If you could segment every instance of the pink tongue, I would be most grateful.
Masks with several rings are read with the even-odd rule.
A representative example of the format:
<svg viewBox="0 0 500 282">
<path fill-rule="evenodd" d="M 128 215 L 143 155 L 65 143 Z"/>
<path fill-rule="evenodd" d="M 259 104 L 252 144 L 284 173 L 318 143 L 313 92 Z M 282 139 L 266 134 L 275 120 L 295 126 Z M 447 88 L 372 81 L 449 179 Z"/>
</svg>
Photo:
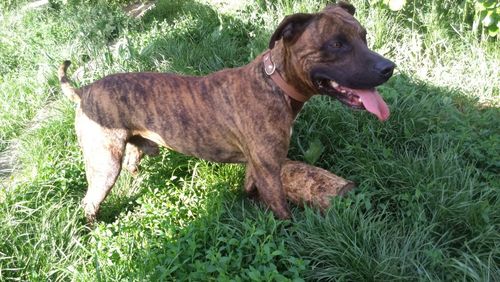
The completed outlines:
<svg viewBox="0 0 500 282">
<path fill-rule="evenodd" d="M 362 103 L 366 110 L 372 113 L 377 116 L 380 121 L 384 121 L 387 120 L 390 114 L 389 109 L 387 105 L 382 98 L 376 89 L 352 89 L 354 93 L 359 96 Z"/>
</svg>

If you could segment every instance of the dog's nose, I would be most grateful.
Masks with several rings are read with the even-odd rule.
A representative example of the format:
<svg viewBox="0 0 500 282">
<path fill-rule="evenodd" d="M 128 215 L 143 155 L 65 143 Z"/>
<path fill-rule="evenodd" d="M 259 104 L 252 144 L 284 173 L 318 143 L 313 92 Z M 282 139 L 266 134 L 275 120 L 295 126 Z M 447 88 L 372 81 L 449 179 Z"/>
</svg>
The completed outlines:
<svg viewBox="0 0 500 282">
<path fill-rule="evenodd" d="M 380 74 L 381 77 L 387 79 L 391 77 L 393 73 L 395 66 L 395 65 L 392 61 L 388 60 L 382 60 L 378 62 L 377 62 L 374 67 L 376 71 Z"/>
</svg>

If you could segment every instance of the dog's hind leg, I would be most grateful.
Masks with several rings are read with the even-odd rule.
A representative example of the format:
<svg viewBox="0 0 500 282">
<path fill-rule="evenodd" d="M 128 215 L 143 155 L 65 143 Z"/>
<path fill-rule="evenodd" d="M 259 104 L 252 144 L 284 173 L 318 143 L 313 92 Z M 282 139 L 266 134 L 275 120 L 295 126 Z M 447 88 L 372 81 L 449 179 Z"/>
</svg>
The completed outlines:
<svg viewBox="0 0 500 282">
<path fill-rule="evenodd" d="M 77 132 L 84 157 L 86 173 L 88 184 L 88 189 L 86 194 L 82 201 L 82 203 L 88 223 L 92 224 L 95 220 L 101 204 L 115 183 L 120 172 L 126 141 L 126 132 L 118 130 L 110 130 L 100 126 L 93 121 L 84 116 L 77 121 Z"/>
<path fill-rule="evenodd" d="M 125 150 L 125 155 L 123 159 L 123 165 L 130 173 L 134 175 L 138 173 L 138 167 L 141 159 L 144 154 L 151 155 L 156 155 L 160 152 L 157 144 L 139 136 L 132 136 L 127 142 Z"/>
<path fill-rule="evenodd" d="M 96 142 L 94 146 L 86 147 L 84 150 L 84 154 L 86 173 L 88 184 L 88 189 L 82 203 L 88 223 L 92 223 L 95 219 L 101 204 L 115 183 L 120 172 L 122 159 L 124 148 L 124 143 L 120 144 L 100 144 Z"/>
<path fill-rule="evenodd" d="M 133 176 L 137 175 L 138 171 L 138 167 L 143 154 L 142 150 L 139 147 L 132 143 L 127 143 L 125 149 L 125 155 L 123 158 L 123 165 Z"/>
</svg>

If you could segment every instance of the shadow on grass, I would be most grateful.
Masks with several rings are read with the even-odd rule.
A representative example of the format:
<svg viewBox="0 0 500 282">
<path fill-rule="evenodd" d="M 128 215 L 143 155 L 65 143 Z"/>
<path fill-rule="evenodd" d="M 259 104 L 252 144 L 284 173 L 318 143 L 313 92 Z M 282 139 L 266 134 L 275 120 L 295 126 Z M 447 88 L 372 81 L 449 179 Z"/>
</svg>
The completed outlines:
<svg viewBox="0 0 500 282">
<path fill-rule="evenodd" d="M 137 200 L 149 192 L 154 194 L 154 190 L 168 189 L 169 186 L 182 186 L 181 180 L 189 179 L 193 173 L 193 166 L 197 159 L 172 151 L 164 150 L 161 151 L 160 156 L 150 157 L 146 157 L 142 160 L 138 177 L 131 176 L 126 170 L 122 170 L 119 180 L 113 190 L 115 193 L 111 195 L 103 202 L 98 220 L 107 223 L 112 223 L 121 215 L 133 210 L 138 205 Z"/>
<path fill-rule="evenodd" d="M 499 185 L 499 134 L 500 109 L 478 104 L 477 100 L 457 91 L 414 81 L 406 75 L 398 75 L 380 89 L 392 109 L 392 117 L 387 123 L 380 123 L 367 113 L 351 111 L 326 98 L 316 98 L 306 107 L 295 128 L 296 133 L 290 156 L 302 159 L 297 142 L 306 143 L 316 137 L 325 145 L 325 152 L 316 164 L 360 183 L 360 190 L 345 199 L 339 199 L 323 219 L 302 215 L 303 211 L 295 211 L 296 221 L 289 229 L 273 219 L 245 200 L 227 195 L 219 216 L 203 215 L 187 224 L 174 240 L 164 240 L 160 246 L 141 253 L 146 256 L 150 253 L 156 264 L 154 275 L 168 274 L 196 272 L 196 268 L 221 264 L 206 254 L 215 250 L 223 254 L 226 248 L 232 249 L 231 237 L 242 243 L 252 237 L 242 222 L 247 222 L 249 214 L 256 229 L 263 228 L 268 224 L 277 224 L 279 228 L 268 234 L 273 238 L 266 242 L 274 246 L 270 251 L 279 250 L 291 256 L 309 260 L 316 270 L 300 268 L 301 263 L 285 265 L 300 270 L 301 275 L 316 279 L 323 275 L 333 277 L 336 272 L 352 273 L 349 279 L 368 279 L 378 275 L 418 278 L 420 274 L 412 265 L 417 265 L 436 278 L 474 276 L 457 266 L 466 265 L 481 275 L 497 277 L 489 256 L 498 254 L 494 247 L 497 236 L 491 227 L 499 223 L 494 214 L 499 202 L 500 196 L 495 188 Z M 328 240 L 332 245 L 320 248 L 321 242 L 332 237 L 359 236 L 359 241 L 346 250 L 344 245 Z M 356 248 L 369 258 L 352 267 L 332 256 L 342 254 L 357 257 Z M 368 225 L 352 235 L 336 217 Z M 278 261 L 284 258 L 279 256 L 268 260 L 282 271 L 286 270 Z M 206 232 L 213 229 L 219 231 L 224 243 L 217 237 L 207 236 Z M 295 242 L 282 250 L 277 247 L 282 239 Z M 218 265 L 228 273 L 239 273 L 237 269 Z M 375 245 L 365 237 L 369 235 L 382 241 Z M 179 252 L 167 254 L 163 251 L 174 247 Z M 397 236 L 388 237 L 388 225 Z M 245 256 L 257 255 L 255 248 Z M 163 262 L 157 260 L 158 253 L 163 255 Z M 297 229 L 297 233 L 286 231 Z M 194 243 L 194 249 L 187 248 Z M 251 267 L 258 267 L 250 261 Z"/>
<path fill-rule="evenodd" d="M 500 109 L 494 106 L 478 104 L 478 100 L 456 90 L 435 86 L 421 81 L 417 81 L 404 74 L 398 74 L 379 89 L 391 108 L 391 118 L 383 124 L 365 112 L 354 112 L 326 98 L 319 98 L 305 108 L 296 125 L 290 153 L 292 157 L 300 159 L 311 140 L 319 139 L 326 149 L 316 164 L 359 184 L 358 188 L 348 201 L 358 208 L 361 218 L 383 217 L 386 222 L 382 228 L 396 227 L 394 234 L 407 233 L 402 237 L 421 245 L 412 246 L 407 255 L 438 279 L 458 278 L 464 275 L 487 277 L 498 277 L 498 269 L 492 266 L 489 255 L 498 255 L 498 251 L 491 251 L 498 237 L 492 231 L 498 222 L 493 211 L 500 203 L 499 184 L 500 161 Z M 343 250 L 333 246 L 313 255 L 310 250 L 320 248 L 320 243 L 328 234 L 313 235 L 320 227 L 313 224 L 301 223 L 306 228 L 297 239 L 301 242 L 295 245 L 306 258 L 310 258 L 318 273 L 308 273 L 316 277 L 337 269 L 339 275 L 354 270 L 334 260 L 333 254 L 340 255 Z M 390 262 L 386 258 L 393 257 L 398 258 L 392 265 L 401 264 L 405 259 L 404 242 L 392 237 L 377 243 L 375 250 L 360 240 L 360 246 L 351 246 L 367 251 L 373 260 L 355 271 L 359 276 L 348 277 L 350 281 L 375 278 L 369 274 L 385 272 L 393 267 L 373 261 Z M 420 234 L 435 246 L 426 246 L 408 237 Z M 459 264 L 469 265 L 474 272 L 457 271 Z M 419 275 L 410 267 L 403 271 L 416 279 Z M 419 249 L 429 251 L 422 258 L 417 258 Z M 395 249 L 395 254 L 387 253 L 385 259 L 380 252 Z M 400 246 L 391 245 L 388 240 L 396 239 Z M 329 226 L 332 220 L 327 218 L 323 226 Z M 337 232 L 331 227 L 329 237 Z M 448 260 L 455 260 L 455 266 L 448 264 Z M 309 236 L 319 240 L 302 240 Z M 377 235 L 371 232 L 357 236 Z M 323 255 L 331 260 L 318 260 Z M 470 261 L 469 256 L 477 258 L 476 262 Z M 374 232 L 382 236 L 382 229 Z M 431 234 L 423 234 L 430 228 Z M 394 269 L 394 277 L 400 274 Z"/>
<path fill-rule="evenodd" d="M 298 143 L 305 144 L 318 138 L 326 148 L 316 164 L 360 184 L 360 189 L 346 198 L 336 200 L 328 213 L 323 218 L 294 207 L 295 220 L 291 223 L 276 221 L 270 212 L 264 211 L 262 206 L 253 204 L 233 187 L 241 184 L 243 174 L 238 175 L 240 181 L 215 181 L 207 187 L 210 195 L 199 203 L 206 208 L 196 208 L 197 215 L 179 224 L 163 214 L 154 218 L 158 225 L 176 230 L 167 235 L 151 236 L 144 242 L 148 247 L 131 251 L 131 257 L 141 257 L 133 260 L 127 275 L 165 279 L 192 279 L 234 277 L 249 279 L 253 274 L 262 279 L 272 279 L 282 275 L 288 278 L 307 277 L 314 280 L 336 277 L 342 272 L 350 280 L 398 277 L 408 279 L 419 278 L 421 269 L 437 279 L 478 275 L 497 277 L 489 257 L 499 254 L 494 248 L 497 236 L 491 227 L 499 223 L 493 207 L 498 206 L 500 195 L 494 188 L 499 186 L 499 134 L 500 109 L 478 104 L 477 100 L 457 91 L 434 86 L 412 79 L 405 75 L 397 75 L 380 89 L 392 111 L 391 119 L 383 124 L 367 113 L 351 110 L 326 97 L 313 99 L 306 107 L 297 122 L 289 157 L 302 160 L 302 152 Z M 197 160 L 174 153 L 176 159 L 168 164 L 153 158 L 146 163 L 153 172 L 141 185 L 150 189 L 163 189 L 169 177 L 174 174 L 187 178 L 193 174 L 192 166 Z M 354 264 L 336 258 L 341 255 L 354 259 L 360 256 L 359 251 L 366 258 Z M 466 265 L 478 273 L 469 273 L 458 265 Z M 180 208 L 182 201 L 169 204 L 172 209 Z M 348 228 L 348 222 L 359 226 L 358 230 Z M 144 228 L 142 232 L 155 232 L 155 229 Z M 358 238 L 346 243 L 345 238 Z M 173 182 L 175 188 L 183 185 Z M 216 165 L 220 170 L 225 165 Z M 151 209 L 153 213 L 162 211 Z"/>
</svg>

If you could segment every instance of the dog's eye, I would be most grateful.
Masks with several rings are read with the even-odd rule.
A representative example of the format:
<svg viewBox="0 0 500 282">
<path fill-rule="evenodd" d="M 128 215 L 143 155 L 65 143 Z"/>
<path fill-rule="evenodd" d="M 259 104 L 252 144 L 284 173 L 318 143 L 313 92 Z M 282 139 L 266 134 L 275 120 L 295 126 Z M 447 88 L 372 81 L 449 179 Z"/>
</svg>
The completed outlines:
<svg viewBox="0 0 500 282">
<path fill-rule="evenodd" d="M 343 44 L 339 41 L 335 41 L 331 43 L 330 42 L 330 46 L 333 48 L 337 49 L 342 48 Z"/>
</svg>

